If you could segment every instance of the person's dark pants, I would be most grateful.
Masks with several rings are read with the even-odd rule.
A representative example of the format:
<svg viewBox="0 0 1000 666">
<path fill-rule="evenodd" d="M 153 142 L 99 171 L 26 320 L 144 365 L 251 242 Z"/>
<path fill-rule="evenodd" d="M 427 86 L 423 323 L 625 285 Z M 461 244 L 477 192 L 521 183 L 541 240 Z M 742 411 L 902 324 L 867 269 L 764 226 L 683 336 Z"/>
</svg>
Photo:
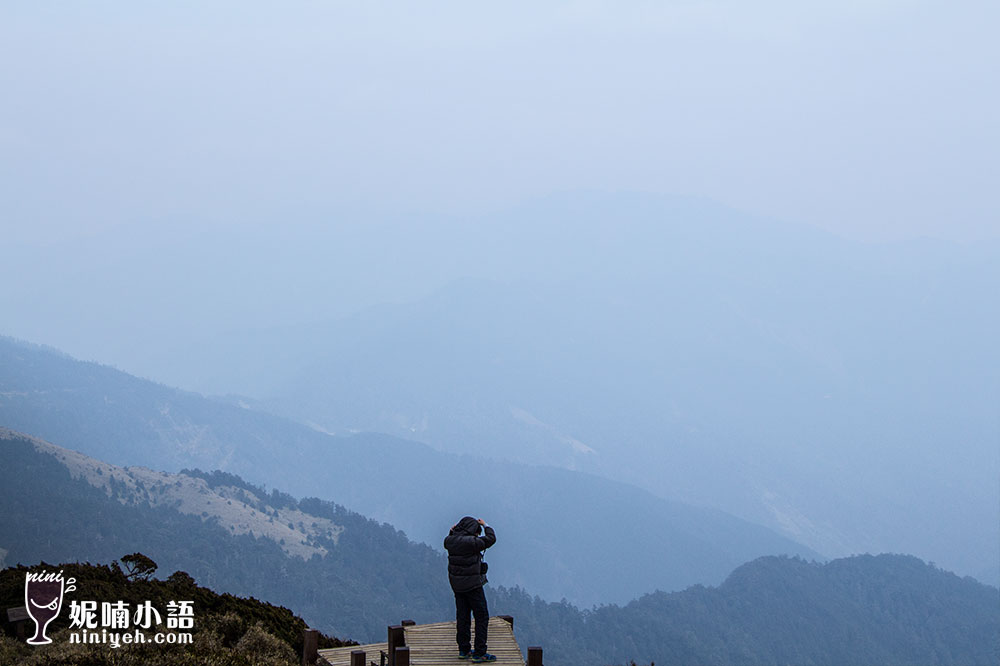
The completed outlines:
<svg viewBox="0 0 1000 666">
<path fill-rule="evenodd" d="M 470 641 L 471 627 L 470 612 L 475 618 L 475 645 L 474 656 L 481 656 L 487 653 L 487 636 L 489 620 L 487 602 L 482 586 L 466 592 L 455 592 L 457 631 L 457 641 L 460 652 L 470 652 Z"/>
</svg>

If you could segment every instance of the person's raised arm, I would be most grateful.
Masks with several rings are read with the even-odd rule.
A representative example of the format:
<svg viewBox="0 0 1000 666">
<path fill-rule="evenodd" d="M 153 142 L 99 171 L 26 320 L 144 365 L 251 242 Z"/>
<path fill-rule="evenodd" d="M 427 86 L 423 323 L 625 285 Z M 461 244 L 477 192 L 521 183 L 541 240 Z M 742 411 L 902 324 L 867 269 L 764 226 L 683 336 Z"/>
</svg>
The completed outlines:
<svg viewBox="0 0 1000 666">
<path fill-rule="evenodd" d="M 483 526 L 484 534 L 480 539 L 482 543 L 481 549 L 485 550 L 496 543 L 496 537 L 494 529 L 486 524 L 482 518 L 478 519 L 479 524 Z"/>
</svg>

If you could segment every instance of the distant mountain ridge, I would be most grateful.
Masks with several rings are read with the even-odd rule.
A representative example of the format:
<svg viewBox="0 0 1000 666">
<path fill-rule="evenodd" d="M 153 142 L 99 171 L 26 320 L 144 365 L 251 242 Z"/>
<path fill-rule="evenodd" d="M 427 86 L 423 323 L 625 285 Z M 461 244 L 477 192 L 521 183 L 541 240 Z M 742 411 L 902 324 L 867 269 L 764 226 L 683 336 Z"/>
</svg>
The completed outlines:
<svg viewBox="0 0 1000 666">
<path fill-rule="evenodd" d="M 1000 333 L 998 309 L 982 307 L 1000 287 L 995 268 L 978 265 L 887 268 L 850 255 L 811 256 L 825 271 L 810 271 L 805 257 L 779 256 L 770 267 L 764 258 L 682 245 L 692 256 L 670 245 L 659 270 L 650 258 L 625 277 L 598 273 L 559 283 L 457 281 L 418 302 L 375 308 L 353 317 L 276 335 L 268 348 L 314 349 L 314 357 L 301 359 L 299 373 L 277 385 L 258 403 L 270 410 L 336 433 L 367 429 L 417 440 L 439 449 L 563 467 L 626 481 L 661 497 L 720 508 L 831 556 L 867 550 L 908 550 L 973 573 L 1000 559 L 994 507 L 1000 499 L 991 477 L 1000 467 L 994 406 L 1000 397 L 999 358 L 989 340 Z M 926 539 L 928 522 L 943 538 Z M 731 282 L 726 271 L 748 276 Z"/>
<path fill-rule="evenodd" d="M 494 557 L 497 583 L 523 586 L 550 599 L 566 598 L 582 605 L 626 601 L 651 589 L 676 590 L 695 583 L 715 584 L 740 563 L 768 554 L 796 554 L 813 559 L 823 556 L 771 531 L 717 511 L 666 501 L 634 487 L 581 473 L 440 452 L 418 443 L 375 434 L 333 437 L 281 418 L 166 387 L 103 366 L 76 361 L 33 346 L 0 339 L 0 424 L 111 463 L 171 471 L 187 468 L 219 469 L 259 483 L 331 500 L 402 529 L 412 538 L 438 547 L 448 527 L 464 514 L 482 515 L 497 527 L 505 546 Z M 648 552 L 660 552 L 661 565 L 651 572 L 640 573 Z M 641 534 L 646 550 L 620 549 Z"/>
</svg>

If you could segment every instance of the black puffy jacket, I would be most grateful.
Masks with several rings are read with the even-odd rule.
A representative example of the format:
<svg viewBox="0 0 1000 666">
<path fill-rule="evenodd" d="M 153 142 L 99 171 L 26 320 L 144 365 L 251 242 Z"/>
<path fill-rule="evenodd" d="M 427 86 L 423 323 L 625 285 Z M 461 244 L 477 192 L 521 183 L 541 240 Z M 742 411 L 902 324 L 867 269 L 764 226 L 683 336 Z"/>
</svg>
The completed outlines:
<svg viewBox="0 0 1000 666">
<path fill-rule="evenodd" d="M 466 592 L 482 586 L 487 582 L 487 576 L 481 572 L 482 552 L 496 543 L 496 537 L 493 528 L 485 526 L 483 536 L 479 536 L 479 522 L 474 518 L 467 516 L 461 519 L 457 525 L 452 528 L 444 541 L 444 547 L 448 553 L 448 564 L 449 582 L 455 592 Z"/>
</svg>

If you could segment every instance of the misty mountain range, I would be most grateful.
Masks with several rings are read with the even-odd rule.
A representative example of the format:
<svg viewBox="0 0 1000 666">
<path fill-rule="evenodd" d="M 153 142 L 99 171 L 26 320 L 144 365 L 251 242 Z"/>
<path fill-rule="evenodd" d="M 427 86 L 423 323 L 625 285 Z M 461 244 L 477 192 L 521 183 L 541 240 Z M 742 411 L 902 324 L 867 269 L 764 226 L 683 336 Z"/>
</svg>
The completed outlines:
<svg viewBox="0 0 1000 666">
<path fill-rule="evenodd" d="M 278 417 L 169 388 L 105 367 L 9 340 L 0 341 L 0 423 L 107 462 L 173 472 L 195 467 L 236 473 L 251 482 L 332 501 L 403 530 L 411 538 L 438 548 L 448 528 L 463 514 L 483 515 L 503 534 L 504 547 L 491 554 L 497 584 L 520 585 L 548 599 L 565 598 L 582 605 L 626 601 L 653 589 L 678 590 L 695 583 L 716 584 L 741 563 L 762 555 L 787 554 L 819 559 L 823 556 L 772 531 L 721 512 L 662 499 L 640 489 L 589 474 L 436 451 L 420 443 L 374 434 L 331 436 Z M 648 561 L 654 551 L 658 565 L 650 571 Z M 644 548 L 622 549 L 638 539 Z"/>
<path fill-rule="evenodd" d="M 662 499 L 717 509 L 770 529 L 829 558 L 859 552 L 902 551 L 1000 584 L 1000 539 L 996 405 L 1000 400 L 1000 312 L 991 305 L 1000 286 L 996 244 L 899 243 L 870 245 L 750 216 L 705 202 L 630 194 L 577 193 L 543 199 L 469 220 L 364 218 L 355 211 L 321 220 L 303 214 L 278 231 L 247 223 L 236 236 L 226 225 L 123 240 L 114 232 L 78 243 L 20 248 L 3 268 L 12 282 L 38 264 L 52 267 L 1 301 L 11 311 L 48 323 L 46 339 L 72 339 L 155 379 L 228 396 L 225 400 L 287 417 L 335 435 L 378 432 L 420 442 L 442 452 L 575 470 L 637 486 Z M 70 337 L 54 333 L 66 318 L 77 322 Z M 167 305 L 184 301 L 188 319 Z M 122 242 L 135 249 L 127 254 L 114 251 Z"/>
<path fill-rule="evenodd" d="M 453 606 L 444 580 L 445 556 L 411 541 L 397 531 L 319 499 L 298 500 L 276 489 L 268 493 L 228 473 L 191 471 L 180 474 L 114 466 L 9 430 L 0 430 L 0 451 L 6 463 L 0 470 L 0 532 L 10 549 L 0 551 L 7 565 L 48 560 L 109 562 L 117 552 L 139 549 L 158 563 L 167 579 L 174 586 L 193 580 L 216 589 L 290 606 L 313 626 L 361 640 L 377 640 L 398 616 L 427 621 L 449 616 Z M 717 589 L 694 586 L 682 592 L 646 594 L 624 606 L 604 605 L 584 612 L 566 603 L 547 603 L 519 589 L 488 587 L 491 608 L 514 615 L 522 644 L 544 644 L 548 664 L 619 663 L 632 659 L 697 664 L 785 663 L 988 664 L 996 662 L 1000 625 L 995 589 L 937 569 L 910 556 L 849 557 L 822 565 L 792 558 L 764 557 L 736 568 Z M 294 642 L 302 629 L 269 612 L 275 630 Z M 103 584 L 89 577 L 101 572 L 75 567 L 85 589 Z M 2 592 L 9 607 L 18 597 L 17 575 Z M 199 624 L 206 620 L 208 594 L 198 593 Z M 260 610 L 252 598 L 239 612 L 242 621 Z"/>
<path fill-rule="evenodd" d="M 85 570 L 126 590 L 112 561 L 137 550 L 185 571 L 218 592 L 255 595 L 292 606 L 291 615 L 251 603 L 222 609 L 192 651 L 112 651 L 103 661 L 182 666 L 194 654 L 230 666 L 287 666 L 304 621 L 348 639 L 382 639 L 386 622 L 450 617 L 442 538 L 466 514 L 486 519 L 498 532 L 489 556 L 491 603 L 515 616 L 524 643 L 543 643 L 548 664 L 1000 664 L 1000 2 L 80 3 L 54 12 L 48 3 L 9 3 L 0 14 L 0 565 L 95 557 Z M 0 630 L 0 663 L 56 660 Z M 22 568 L 4 569 L 0 598 L 14 604 Z M 68 644 L 60 659 L 102 662 L 100 651 L 74 652 Z M 190 575 L 163 582 L 158 594 L 191 586 Z M 258 613 L 275 623 L 267 631 L 251 619 Z"/>
<path fill-rule="evenodd" d="M 256 340 L 256 358 L 274 358 L 280 348 L 297 350 L 301 358 L 283 356 L 280 377 L 256 396 L 264 407 L 331 432 L 376 431 L 422 441 L 439 449 L 587 471 L 636 485 L 661 497 L 715 507 L 771 528 L 828 556 L 883 550 L 913 551 L 971 574 L 994 568 L 1000 560 L 995 473 L 1000 468 L 995 413 L 1000 396 L 999 309 L 990 306 L 1000 286 L 1000 270 L 990 254 L 969 248 L 863 247 L 820 234 L 791 236 L 746 221 L 723 219 L 683 227 L 662 223 L 663 209 L 628 213 L 629 224 L 612 223 L 614 209 L 580 206 L 581 210 L 557 209 L 550 217 L 573 220 L 537 239 L 529 222 L 505 230 L 524 245 L 560 246 L 576 273 L 556 279 L 467 280 L 449 285 L 416 302 L 376 308 L 353 317 L 297 330 L 277 329 L 271 339 Z M 269 373 L 267 360 L 251 364 Z"/>
</svg>

